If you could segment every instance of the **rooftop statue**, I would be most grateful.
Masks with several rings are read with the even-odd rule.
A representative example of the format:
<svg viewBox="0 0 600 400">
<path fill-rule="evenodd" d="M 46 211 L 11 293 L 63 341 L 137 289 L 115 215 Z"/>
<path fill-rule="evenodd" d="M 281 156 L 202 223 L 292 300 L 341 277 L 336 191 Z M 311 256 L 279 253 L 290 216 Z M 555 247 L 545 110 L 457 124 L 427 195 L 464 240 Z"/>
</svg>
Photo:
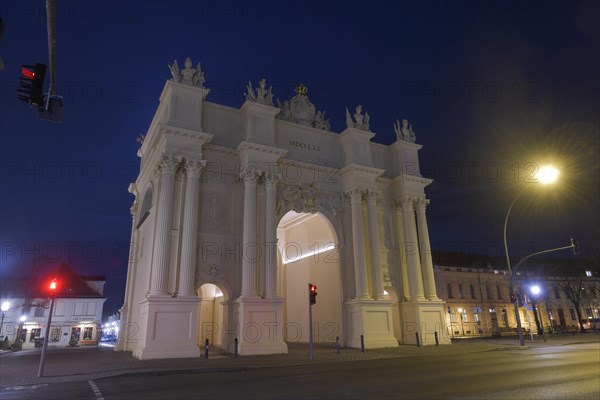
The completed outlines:
<svg viewBox="0 0 600 400">
<path fill-rule="evenodd" d="M 367 111 L 364 116 L 362 113 L 362 106 L 358 105 L 355 110 L 354 119 L 353 121 L 351 114 L 346 107 L 346 123 L 348 128 L 353 128 L 368 131 L 370 130 L 370 117 Z"/>
<path fill-rule="evenodd" d="M 188 57 L 185 61 L 183 70 L 180 70 L 176 59 L 173 64 L 168 66 L 172 75 L 172 80 L 176 82 L 202 88 L 204 88 L 205 79 L 204 77 L 204 73 L 201 68 L 201 64 L 199 62 L 196 68 L 192 68 L 192 60 Z"/>
<path fill-rule="evenodd" d="M 313 122 L 315 128 L 330 131 L 331 129 L 330 121 L 327 119 L 325 119 L 325 111 L 317 111 L 317 112 L 315 116 L 314 124 Z"/>
<path fill-rule="evenodd" d="M 402 119 L 402 127 L 398 119 L 394 124 L 394 132 L 395 130 L 397 140 L 401 140 L 406 141 L 413 143 L 416 141 L 415 133 L 411 125 L 407 119 Z"/>
<path fill-rule="evenodd" d="M 250 80 L 246 88 L 247 91 L 244 95 L 247 101 L 251 101 L 256 102 L 262 104 L 273 106 L 273 98 L 272 87 L 271 85 L 267 91 L 266 87 L 266 79 L 264 78 L 259 82 L 259 86 L 254 90 Z"/>
</svg>

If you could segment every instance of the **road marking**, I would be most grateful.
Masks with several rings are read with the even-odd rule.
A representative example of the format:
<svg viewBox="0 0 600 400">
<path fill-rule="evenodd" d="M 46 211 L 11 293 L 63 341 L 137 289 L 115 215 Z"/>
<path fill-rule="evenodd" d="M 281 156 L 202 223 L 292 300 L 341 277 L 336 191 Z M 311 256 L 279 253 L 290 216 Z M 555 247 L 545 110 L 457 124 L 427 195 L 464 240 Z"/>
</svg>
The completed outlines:
<svg viewBox="0 0 600 400">
<path fill-rule="evenodd" d="M 100 390 L 97 386 L 92 380 L 88 380 L 88 382 L 92 389 L 95 395 L 97 400 L 104 400 L 104 398 Z"/>
<path fill-rule="evenodd" d="M 6 390 L 31 390 L 46 386 L 48 385 L 46 384 L 38 384 L 36 385 L 18 386 L 11 387 L 7 387 Z"/>
</svg>

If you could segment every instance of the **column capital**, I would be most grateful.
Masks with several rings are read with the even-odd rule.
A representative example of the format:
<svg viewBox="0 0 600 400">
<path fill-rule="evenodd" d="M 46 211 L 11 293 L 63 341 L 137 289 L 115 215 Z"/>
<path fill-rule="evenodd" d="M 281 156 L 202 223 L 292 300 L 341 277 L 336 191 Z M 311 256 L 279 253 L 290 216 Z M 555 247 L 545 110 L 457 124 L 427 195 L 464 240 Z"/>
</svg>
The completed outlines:
<svg viewBox="0 0 600 400">
<path fill-rule="evenodd" d="M 199 177 L 200 174 L 206 163 L 206 161 L 204 160 L 190 159 L 186 159 L 182 166 L 189 178 L 190 177 Z"/>
<path fill-rule="evenodd" d="M 242 180 L 246 183 L 252 183 L 256 184 L 259 180 L 261 177 L 261 171 L 254 169 L 244 169 L 244 170 L 240 172 L 239 176 L 241 180 Z"/>
<path fill-rule="evenodd" d="M 273 186 L 281 179 L 281 175 L 280 174 L 265 172 L 262 175 L 264 181 L 266 186 L 269 187 L 269 186 Z"/>
<path fill-rule="evenodd" d="M 366 190 L 364 189 L 354 187 L 344 192 L 344 195 L 350 199 L 351 201 L 355 201 L 358 200 L 359 202 L 363 200 L 362 199 L 366 192 Z"/>
<path fill-rule="evenodd" d="M 423 198 L 419 198 L 414 201 L 414 205 L 417 210 L 420 211 L 425 211 L 425 210 L 427 206 L 430 202 L 428 199 Z"/>
<path fill-rule="evenodd" d="M 379 201 L 381 198 L 381 192 L 376 190 L 368 189 L 367 191 L 366 189 L 366 194 L 367 198 L 370 203 Z"/>
<path fill-rule="evenodd" d="M 168 173 L 174 174 L 180 165 L 182 161 L 182 157 L 168 154 L 163 154 L 157 162 L 156 167 L 156 172 L 155 170 L 156 175 L 165 174 L 170 174 Z"/>
<path fill-rule="evenodd" d="M 415 199 L 411 197 L 407 196 L 407 197 L 401 199 L 397 201 L 397 204 L 401 206 L 404 211 L 414 211 L 415 205 Z"/>
</svg>

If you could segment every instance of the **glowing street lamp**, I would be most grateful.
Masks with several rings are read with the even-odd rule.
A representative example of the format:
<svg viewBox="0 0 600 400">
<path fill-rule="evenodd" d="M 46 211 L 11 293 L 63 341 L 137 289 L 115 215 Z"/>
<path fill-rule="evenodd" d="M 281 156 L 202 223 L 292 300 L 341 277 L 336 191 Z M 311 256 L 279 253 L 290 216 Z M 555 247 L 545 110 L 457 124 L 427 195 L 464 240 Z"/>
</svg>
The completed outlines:
<svg viewBox="0 0 600 400">
<path fill-rule="evenodd" d="M 510 213 L 517 200 L 531 185 L 526 185 L 514 198 L 509 207 L 505 218 L 503 235 L 505 252 L 507 261 L 507 265 L 509 273 L 509 288 L 514 307 L 514 311 L 517 324 L 517 331 L 521 347 L 525 345 L 521 323 L 518 307 L 518 299 L 515 301 L 516 296 L 514 296 L 514 276 L 512 268 L 511 270 L 511 265 L 507 242 L 507 226 Z M 535 175 L 536 182 L 543 184 L 549 184 L 554 183 L 558 178 L 559 172 L 554 166 L 548 165 L 550 166 L 542 166 Z"/>
<path fill-rule="evenodd" d="M 555 167 L 550 165 L 546 166 L 542 166 L 534 177 L 542 184 L 551 184 L 555 182 L 558 178 L 560 173 Z"/>
</svg>

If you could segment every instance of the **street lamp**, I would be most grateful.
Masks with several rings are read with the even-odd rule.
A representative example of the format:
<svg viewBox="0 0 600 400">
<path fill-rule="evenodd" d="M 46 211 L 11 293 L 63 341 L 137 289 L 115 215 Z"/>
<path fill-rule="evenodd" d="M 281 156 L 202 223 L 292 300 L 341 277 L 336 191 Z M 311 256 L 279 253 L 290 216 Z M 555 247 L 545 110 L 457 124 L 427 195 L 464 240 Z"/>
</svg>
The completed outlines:
<svg viewBox="0 0 600 400">
<path fill-rule="evenodd" d="M 521 347 L 525 345 L 521 323 L 518 307 L 518 300 L 514 294 L 514 276 L 512 268 L 511 270 L 511 265 L 507 242 L 507 226 L 510 213 L 514 205 L 518 199 L 531 185 L 526 185 L 513 199 L 509 207 L 505 218 L 503 234 L 505 252 L 506 256 L 509 275 L 509 288 L 514 307 L 514 311 L 517 324 L 517 331 Z M 555 168 L 551 166 L 544 166 L 540 168 L 535 177 L 538 183 L 545 184 L 550 184 L 556 181 L 559 175 L 559 171 Z"/>
<path fill-rule="evenodd" d="M 460 315 L 461 322 L 461 326 L 462 336 L 465 336 L 464 331 L 463 310 L 464 311 L 462 308 L 458 308 L 458 311 Z"/>
<path fill-rule="evenodd" d="M 533 285 L 529 288 L 532 295 L 531 298 L 532 308 L 534 313 L 534 317 L 537 328 L 538 334 L 540 334 L 545 342 L 547 341 L 544 335 L 543 324 L 541 318 L 541 314 L 537 312 L 537 301 L 541 292 L 541 288 L 537 285 Z"/>
<path fill-rule="evenodd" d="M 3 322 L 5 317 L 6 310 L 7 312 L 8 308 L 9 310 L 10 304 L 8 301 L 4 301 L 1 306 L 1 310 L 2 314 L 1 313 L 0 330 L 0 337 L 2 333 Z"/>
</svg>

